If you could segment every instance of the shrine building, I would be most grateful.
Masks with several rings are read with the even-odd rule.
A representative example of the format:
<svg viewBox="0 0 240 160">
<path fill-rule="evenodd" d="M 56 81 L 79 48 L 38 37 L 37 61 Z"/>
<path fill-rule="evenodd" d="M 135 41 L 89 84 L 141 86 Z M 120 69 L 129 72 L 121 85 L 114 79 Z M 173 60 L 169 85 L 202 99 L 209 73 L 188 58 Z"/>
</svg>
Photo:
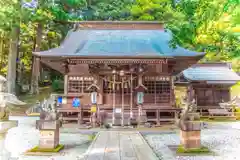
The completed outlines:
<svg viewBox="0 0 240 160">
<path fill-rule="evenodd" d="M 89 121 L 91 108 L 95 112 L 107 111 L 110 118 L 113 124 L 123 123 L 127 124 L 129 117 L 138 117 L 140 113 L 146 116 L 147 121 L 159 123 L 166 121 L 174 121 L 174 117 L 180 109 L 176 108 L 174 90 L 174 77 L 183 73 L 189 84 L 193 84 L 199 97 L 197 99 L 199 104 L 203 105 L 208 102 L 204 100 L 203 94 L 207 94 L 203 88 L 214 87 L 219 80 L 213 81 L 209 84 L 207 79 L 202 79 L 197 76 L 193 75 L 193 70 L 199 70 L 195 64 L 204 57 L 205 53 L 192 51 L 178 46 L 172 48 L 169 44 L 172 38 L 172 33 L 164 28 L 162 24 L 158 22 L 114 21 L 84 21 L 78 23 L 68 34 L 60 46 L 46 51 L 34 52 L 35 62 L 34 68 L 37 74 L 39 63 L 43 63 L 45 65 L 64 74 L 64 95 L 65 99 L 58 110 L 62 113 L 66 113 L 62 120 L 76 120 L 80 123 Z M 72 101 L 77 98 L 79 99 L 79 106 L 74 107 Z M 234 82 L 240 80 L 238 76 L 233 78 L 233 81 L 229 81 L 228 86 Z M 227 86 L 225 82 L 219 87 Z M 214 96 L 218 96 L 218 92 L 214 92 Z M 195 68 L 188 68 L 195 65 Z M 66 114 L 71 112 L 76 114 Z M 225 93 L 224 88 L 221 92 Z M 96 106 L 95 110 L 91 107 Z"/>
</svg>

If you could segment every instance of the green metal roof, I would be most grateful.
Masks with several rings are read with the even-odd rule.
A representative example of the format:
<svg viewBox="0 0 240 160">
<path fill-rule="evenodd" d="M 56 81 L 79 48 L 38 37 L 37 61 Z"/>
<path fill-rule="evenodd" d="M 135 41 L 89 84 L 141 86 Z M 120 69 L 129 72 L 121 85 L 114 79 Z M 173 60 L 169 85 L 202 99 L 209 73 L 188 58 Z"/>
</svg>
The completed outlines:
<svg viewBox="0 0 240 160">
<path fill-rule="evenodd" d="M 204 56 L 206 53 L 192 51 L 178 46 L 175 48 L 170 47 L 169 43 L 172 38 L 172 35 L 170 31 L 160 30 L 79 30 L 75 31 L 71 31 L 65 39 L 61 46 L 57 48 L 51 49 L 47 51 L 37 52 L 33 54 L 40 56 L 71 56 L 76 57 L 80 56 L 87 57 L 93 57 L 100 56 L 104 57 L 109 56 L 118 57 L 122 56 L 129 57 L 164 57 L 174 57 L 189 56 L 187 57 Z"/>
</svg>

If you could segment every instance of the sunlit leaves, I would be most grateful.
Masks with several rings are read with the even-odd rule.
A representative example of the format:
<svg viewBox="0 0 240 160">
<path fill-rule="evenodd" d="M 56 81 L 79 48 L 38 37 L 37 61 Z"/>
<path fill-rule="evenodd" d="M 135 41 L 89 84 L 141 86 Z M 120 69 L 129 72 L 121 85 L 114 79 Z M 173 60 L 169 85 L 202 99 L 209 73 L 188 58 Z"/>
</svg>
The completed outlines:
<svg viewBox="0 0 240 160">
<path fill-rule="evenodd" d="M 120 1 L 118 0 L 106 0 L 96 1 L 92 0 L 91 3 L 90 5 L 89 3 L 87 10 L 84 10 L 83 13 L 83 19 L 86 20 L 125 20 L 129 18 L 129 11 L 127 7 L 129 5 L 132 3 L 131 0 Z"/>
<path fill-rule="evenodd" d="M 132 19 L 139 20 L 156 20 L 160 21 L 165 22 L 171 21 L 174 16 L 172 5 L 171 1 L 163 0 L 136 0 L 136 4 L 135 2 L 134 5 L 129 6 L 131 13 L 133 17 Z"/>
</svg>

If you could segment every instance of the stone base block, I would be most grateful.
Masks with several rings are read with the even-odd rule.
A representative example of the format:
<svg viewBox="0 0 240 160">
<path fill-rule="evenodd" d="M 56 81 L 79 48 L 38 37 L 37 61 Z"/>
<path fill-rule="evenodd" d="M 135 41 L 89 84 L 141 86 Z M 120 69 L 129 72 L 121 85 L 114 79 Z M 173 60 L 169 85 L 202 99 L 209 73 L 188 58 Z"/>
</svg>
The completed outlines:
<svg viewBox="0 0 240 160">
<path fill-rule="evenodd" d="M 41 130 L 40 133 L 39 148 L 49 149 L 53 149 L 56 148 L 59 144 L 59 131 L 57 130 Z"/>
<path fill-rule="evenodd" d="M 202 147 L 201 146 L 201 131 L 186 131 L 180 130 L 180 140 L 183 147 L 187 149 L 198 148 Z"/>
</svg>

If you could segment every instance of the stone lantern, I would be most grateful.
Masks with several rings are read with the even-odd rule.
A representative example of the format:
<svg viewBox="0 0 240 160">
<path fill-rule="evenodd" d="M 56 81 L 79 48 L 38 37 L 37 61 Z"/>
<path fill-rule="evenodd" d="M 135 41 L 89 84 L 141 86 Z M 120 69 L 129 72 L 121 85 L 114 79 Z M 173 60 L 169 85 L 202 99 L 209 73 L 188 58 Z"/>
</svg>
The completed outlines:
<svg viewBox="0 0 240 160">
<path fill-rule="evenodd" d="M 5 88 L 4 89 L 4 84 L 7 80 L 2 76 L 0 74 L 0 159 L 3 160 L 9 160 L 10 156 L 10 154 L 5 148 L 5 138 L 7 133 L 9 129 L 16 127 L 17 127 L 18 123 L 18 121 L 15 121 L 9 120 L 9 113 L 7 108 L 7 104 L 20 105 L 25 105 L 25 103 L 18 100 L 16 96 L 12 94 L 4 92 Z"/>
</svg>

